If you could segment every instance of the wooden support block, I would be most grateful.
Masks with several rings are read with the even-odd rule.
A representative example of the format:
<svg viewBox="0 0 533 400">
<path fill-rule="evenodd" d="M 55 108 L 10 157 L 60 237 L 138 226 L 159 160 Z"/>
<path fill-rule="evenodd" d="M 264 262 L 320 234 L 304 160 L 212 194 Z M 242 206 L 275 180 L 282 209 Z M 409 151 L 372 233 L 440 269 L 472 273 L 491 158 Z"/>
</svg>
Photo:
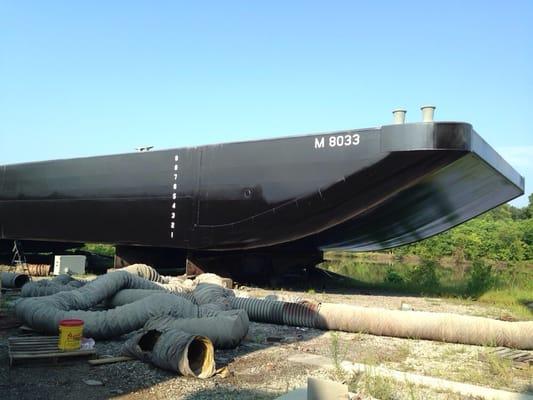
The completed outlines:
<svg viewBox="0 0 533 400">
<path fill-rule="evenodd" d="M 93 366 L 100 365 L 115 363 L 135 360 L 134 358 L 126 356 L 119 356 L 117 357 L 101 358 L 99 359 L 89 360 L 88 363 Z"/>
<path fill-rule="evenodd" d="M 11 366 L 18 360 L 42 360 L 56 363 L 59 359 L 63 359 L 71 357 L 94 357 L 96 353 L 95 349 L 81 350 L 83 349 L 63 351 L 58 348 L 58 336 L 17 336 L 8 338 L 8 352 Z"/>
</svg>

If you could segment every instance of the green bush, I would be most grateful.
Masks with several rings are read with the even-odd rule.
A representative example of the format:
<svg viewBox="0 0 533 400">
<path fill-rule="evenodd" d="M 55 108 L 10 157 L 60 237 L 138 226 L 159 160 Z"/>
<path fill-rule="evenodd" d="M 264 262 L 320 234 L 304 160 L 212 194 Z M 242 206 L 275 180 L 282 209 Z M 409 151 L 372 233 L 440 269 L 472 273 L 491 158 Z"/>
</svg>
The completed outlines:
<svg viewBox="0 0 533 400">
<path fill-rule="evenodd" d="M 493 288 L 496 284 L 496 279 L 492 271 L 492 267 L 480 260 L 474 261 L 470 270 L 468 274 L 467 287 L 466 291 L 468 295 L 476 297 L 480 296 L 482 294 L 489 289 Z"/>
<path fill-rule="evenodd" d="M 82 249 L 89 252 L 106 256 L 113 257 L 115 254 L 115 247 L 111 245 L 96 243 L 86 243 L 84 247 Z"/>
<path fill-rule="evenodd" d="M 426 289 L 434 289 L 439 287 L 439 280 L 436 273 L 437 263 L 432 260 L 423 260 L 420 265 L 416 265 L 408 272 L 407 281 L 410 285 L 421 288 Z"/>
<path fill-rule="evenodd" d="M 386 283 L 396 284 L 400 284 L 404 283 L 404 279 L 402 275 L 401 275 L 396 271 L 393 268 L 389 267 L 386 272 L 385 274 L 384 281 Z"/>
<path fill-rule="evenodd" d="M 502 205 L 484 214 L 457 226 L 452 229 L 422 241 L 407 245 L 393 250 L 394 254 L 399 256 L 416 255 L 422 258 L 432 258 L 453 257 L 456 262 L 471 261 L 478 259 L 487 259 L 496 261 L 509 262 L 527 261 L 533 259 L 533 193 L 529 198 L 529 205 L 520 209 L 507 204 Z"/>
</svg>

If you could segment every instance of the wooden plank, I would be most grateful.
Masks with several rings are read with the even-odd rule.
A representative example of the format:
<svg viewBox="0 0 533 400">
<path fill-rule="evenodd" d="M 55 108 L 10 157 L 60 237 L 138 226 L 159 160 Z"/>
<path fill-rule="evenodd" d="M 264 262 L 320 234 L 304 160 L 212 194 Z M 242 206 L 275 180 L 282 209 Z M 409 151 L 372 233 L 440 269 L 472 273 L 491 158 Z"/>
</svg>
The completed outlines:
<svg viewBox="0 0 533 400">
<path fill-rule="evenodd" d="M 502 347 L 498 347 L 496 348 L 491 352 L 498 353 L 508 350 L 508 348 Z"/>
<path fill-rule="evenodd" d="M 13 349 L 15 348 L 10 348 L 11 353 L 22 353 L 43 352 L 64 352 L 59 349 L 60 348 L 54 347 L 33 347 L 29 348 L 21 348 Z"/>
<path fill-rule="evenodd" d="M 17 345 L 31 345 L 48 344 L 52 344 L 59 343 L 59 340 L 55 339 L 57 340 L 49 340 L 37 341 L 31 340 L 25 341 L 27 340 L 8 341 L 8 344 Z"/>
<path fill-rule="evenodd" d="M 89 364 L 94 366 L 120 362 L 136 360 L 134 358 L 125 356 L 120 356 L 118 357 L 114 357 L 97 359 L 88 361 Z"/>
<path fill-rule="evenodd" d="M 60 337 L 56 335 L 54 336 L 42 336 L 24 335 L 20 335 L 18 336 L 14 336 L 10 337 L 10 339 L 15 340 L 41 340 L 56 339 L 56 340 Z"/>
<path fill-rule="evenodd" d="M 526 351 L 517 350 L 515 349 L 498 348 L 491 353 L 503 359 L 509 360 L 515 362 L 519 362 L 524 363 L 529 358 L 533 359 L 533 353 Z"/>
<path fill-rule="evenodd" d="M 18 341 L 14 342 L 9 342 L 7 343 L 11 346 L 31 346 L 50 345 L 57 345 L 60 343 L 57 341 L 53 341 L 33 342 L 27 342 Z"/>
<path fill-rule="evenodd" d="M 530 352 L 526 351 L 517 351 L 513 354 L 512 358 L 514 358 L 526 356 L 531 356 L 532 354 Z"/>
<path fill-rule="evenodd" d="M 29 336 L 19 336 L 9 337 L 8 340 L 11 341 L 15 342 L 24 341 L 31 341 L 33 342 L 38 341 L 42 341 L 59 340 L 59 336 L 31 336 L 27 335 Z"/>
<path fill-rule="evenodd" d="M 27 332 L 35 332 L 35 330 L 30 327 L 26 325 L 23 325 L 19 327 L 19 330 Z"/>
<path fill-rule="evenodd" d="M 26 338 L 22 339 L 18 339 L 14 340 L 12 339 L 8 339 L 8 342 L 17 344 L 18 343 L 43 343 L 58 342 L 59 340 L 58 338 L 42 339 L 29 339 Z"/>
<path fill-rule="evenodd" d="M 34 347 L 10 348 L 11 353 L 24 353 L 37 351 L 40 352 L 44 352 L 44 351 L 48 352 L 52 351 L 53 352 L 60 351 L 60 349 L 56 346 L 54 347 L 51 346 L 47 347 L 37 347 L 39 348 Z"/>
<path fill-rule="evenodd" d="M 59 336 L 16 336 L 8 338 L 8 349 L 10 364 L 11 365 L 18 360 L 43 360 L 48 359 L 55 362 L 62 358 L 96 356 L 96 349 L 82 350 L 73 350 L 63 351 L 58 348 Z"/>
<path fill-rule="evenodd" d="M 36 354 L 30 353 L 19 353 L 11 354 L 12 359 L 20 359 L 43 358 L 67 357 L 76 356 L 91 355 L 96 354 L 95 350 L 80 350 L 73 352 L 57 352 L 35 353 Z"/>
<path fill-rule="evenodd" d="M 10 346 L 56 346 L 59 344 L 58 341 L 48 341 L 44 342 L 8 342 L 9 347 Z"/>
<path fill-rule="evenodd" d="M 82 351 L 95 351 L 94 349 L 84 350 L 80 349 L 74 350 L 62 350 L 57 347 L 43 347 L 39 346 L 37 347 L 15 348 L 9 348 L 10 354 L 20 354 L 43 353 L 74 353 Z"/>
<path fill-rule="evenodd" d="M 512 353 L 515 350 L 509 349 L 505 349 L 504 351 L 496 352 L 495 354 L 499 356 L 500 357 L 504 357 Z"/>
</svg>

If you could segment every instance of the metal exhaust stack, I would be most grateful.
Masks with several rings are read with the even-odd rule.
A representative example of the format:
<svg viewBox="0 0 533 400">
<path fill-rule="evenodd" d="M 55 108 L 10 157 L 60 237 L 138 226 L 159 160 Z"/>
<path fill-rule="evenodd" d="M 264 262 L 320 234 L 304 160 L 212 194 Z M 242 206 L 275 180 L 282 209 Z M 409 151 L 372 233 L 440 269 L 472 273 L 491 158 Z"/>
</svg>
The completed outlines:
<svg viewBox="0 0 533 400">
<path fill-rule="evenodd" d="M 423 122 L 433 122 L 434 114 L 436 107 L 431 105 L 426 105 L 421 107 L 422 115 Z"/>
<path fill-rule="evenodd" d="M 393 117 L 393 123 L 396 124 L 404 124 L 405 122 L 406 110 L 404 109 L 397 109 L 392 111 Z"/>
</svg>

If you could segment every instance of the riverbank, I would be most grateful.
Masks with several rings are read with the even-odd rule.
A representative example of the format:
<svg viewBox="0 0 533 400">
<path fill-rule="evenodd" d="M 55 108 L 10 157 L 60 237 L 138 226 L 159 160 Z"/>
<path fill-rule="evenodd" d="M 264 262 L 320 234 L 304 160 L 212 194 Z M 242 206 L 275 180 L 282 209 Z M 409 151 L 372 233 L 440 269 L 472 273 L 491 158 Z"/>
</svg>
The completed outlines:
<svg viewBox="0 0 533 400">
<path fill-rule="evenodd" d="M 502 307 L 510 311 L 507 318 L 514 319 L 520 318 L 533 319 L 533 261 L 526 261 L 511 263 L 498 263 L 489 261 L 454 263 L 448 258 L 443 258 L 436 261 L 428 261 L 416 256 L 395 256 L 391 253 L 367 253 L 325 252 L 325 261 L 320 268 L 351 278 L 348 283 L 362 289 L 425 296 L 434 296 L 446 298 L 450 301 L 469 303 L 479 303 Z"/>
</svg>

